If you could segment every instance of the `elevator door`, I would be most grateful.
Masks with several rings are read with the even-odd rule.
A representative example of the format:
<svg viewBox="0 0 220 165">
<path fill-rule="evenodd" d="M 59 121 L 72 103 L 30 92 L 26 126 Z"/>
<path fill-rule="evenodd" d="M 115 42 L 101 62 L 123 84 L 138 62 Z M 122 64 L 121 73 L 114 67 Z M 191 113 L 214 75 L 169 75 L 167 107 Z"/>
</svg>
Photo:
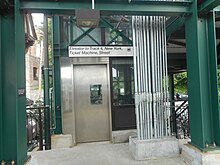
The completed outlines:
<svg viewBox="0 0 220 165">
<path fill-rule="evenodd" d="M 82 142 L 86 142 L 99 141 L 108 140 L 110 139 L 109 122 L 108 96 L 107 81 L 107 65 L 84 65 L 82 66 L 74 66 L 74 73 L 73 77 L 74 81 L 74 98 L 76 126 L 76 143 Z"/>
</svg>

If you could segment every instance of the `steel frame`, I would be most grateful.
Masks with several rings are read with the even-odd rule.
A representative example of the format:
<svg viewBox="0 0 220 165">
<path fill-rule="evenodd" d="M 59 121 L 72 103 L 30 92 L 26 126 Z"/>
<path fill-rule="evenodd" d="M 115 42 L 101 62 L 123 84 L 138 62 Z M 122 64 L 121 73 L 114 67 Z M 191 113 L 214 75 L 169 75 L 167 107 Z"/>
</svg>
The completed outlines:
<svg viewBox="0 0 220 165">
<path fill-rule="evenodd" d="M 54 91 L 55 99 L 54 97 L 55 105 L 56 125 L 55 128 L 55 134 L 62 134 L 62 118 L 61 99 L 61 87 L 60 83 L 61 79 L 60 70 L 60 21 L 59 16 L 54 16 L 53 19 L 52 23 L 53 27 L 53 33 L 52 31 L 53 38 L 52 42 L 53 48 L 53 70 L 54 72 L 53 77 Z"/>
<path fill-rule="evenodd" d="M 24 21 L 23 13 L 22 15 L 19 10 L 20 2 L 15 0 L 14 7 L 14 16 L 7 16 L 1 17 L 0 26 L 0 33 L 1 43 L 0 41 L 1 48 L 0 52 L 1 64 L 0 75 L 1 79 L 0 88 L 0 96 L 4 95 L 4 97 L 0 97 L 1 101 L 0 111 L 1 122 L 0 126 L 1 136 L 0 140 L 1 150 L 1 161 L 3 158 L 5 162 L 9 164 L 14 160 L 18 164 L 23 164 L 27 158 L 27 151 L 26 120 L 26 114 L 25 107 L 26 103 L 25 96 L 25 42 Z"/>
<path fill-rule="evenodd" d="M 185 24 L 186 28 L 187 63 L 188 67 L 189 83 L 189 98 L 190 112 L 191 122 L 192 144 L 197 147 L 203 150 L 211 149 L 207 146 L 214 144 L 220 147 L 220 114 L 218 104 L 218 95 L 216 65 L 216 51 L 214 18 L 214 14 L 209 15 L 210 11 L 219 4 L 219 0 L 206 0 L 198 8 L 197 4 L 197 0 L 193 0 L 193 4 L 191 1 L 179 1 L 169 2 L 165 1 L 145 2 L 117 3 L 112 3 L 108 2 L 96 4 L 95 8 L 101 11 L 101 15 L 153 15 L 176 16 L 186 16 Z M 26 143 L 25 110 L 25 95 L 19 95 L 18 91 L 25 88 L 25 56 L 24 23 L 23 16 L 20 11 L 24 13 L 29 12 L 38 12 L 50 14 L 63 14 L 74 15 L 74 10 L 81 8 L 90 8 L 92 4 L 81 2 L 54 2 L 24 1 L 14 0 L 9 8 L 4 8 L 4 13 L 0 13 L 0 71 L 0 161 L 4 159 L 8 163 L 15 159 L 16 164 L 23 164 L 27 157 Z M 175 31 L 179 26 L 178 21 L 176 25 L 170 30 L 169 34 Z M 55 90 L 57 90 L 56 96 L 59 95 L 58 85 Z M 61 125 L 60 117 L 56 122 Z M 59 66 L 55 56 L 55 65 Z M 56 104 L 59 106 L 59 97 Z M 203 16 L 200 19 L 198 13 Z M 55 71 L 58 75 L 60 71 Z"/>
<path fill-rule="evenodd" d="M 3 135 L 2 137 L 3 133 L 2 131 L 3 129 L 3 125 L 2 120 L 3 116 L 2 109 L 2 47 L 1 42 L 2 44 L 2 38 L 1 34 L 2 28 L 1 29 L 2 24 L 2 20 L 1 20 L 2 18 L 0 14 L 0 146 L 3 146 Z M 3 156 L 3 147 L 0 147 L 0 160 L 2 160 Z"/>
<path fill-rule="evenodd" d="M 194 11 L 192 16 L 187 18 L 185 23 L 186 37 L 187 62 L 188 74 L 188 92 L 189 96 L 190 116 L 191 143 L 202 150 L 216 149 L 215 146 L 220 146 L 220 115 L 218 103 L 218 91 L 217 68 L 216 46 L 215 21 L 215 16 L 213 12 L 203 17 L 199 18 L 196 3 L 192 6 Z"/>
<path fill-rule="evenodd" d="M 192 12 L 190 8 L 191 1 L 154 1 L 156 2 L 150 1 L 152 2 L 138 3 L 108 3 L 110 2 L 102 3 L 96 3 L 95 8 L 96 9 L 101 11 L 101 16 L 108 15 L 159 15 L 163 15 L 167 16 L 176 15 L 176 16 L 186 14 L 191 14 Z M 61 3 L 59 2 L 50 2 L 42 1 L 44 2 L 28 1 L 21 1 L 21 5 L 20 9 L 25 11 L 36 12 L 52 14 L 63 14 L 74 15 L 74 10 L 79 9 L 87 9 L 91 8 L 91 3 L 85 2 L 65 2 L 65 1 Z"/>
</svg>

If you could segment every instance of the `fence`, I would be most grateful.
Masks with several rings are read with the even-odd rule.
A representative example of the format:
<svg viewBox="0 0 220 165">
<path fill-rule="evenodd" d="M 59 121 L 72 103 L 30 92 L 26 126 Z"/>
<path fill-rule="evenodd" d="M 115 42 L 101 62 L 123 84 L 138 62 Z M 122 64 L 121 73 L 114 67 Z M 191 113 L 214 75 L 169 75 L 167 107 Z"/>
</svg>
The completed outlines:
<svg viewBox="0 0 220 165">
<path fill-rule="evenodd" d="M 27 137 L 27 141 L 28 151 L 30 151 L 34 149 L 35 147 L 39 146 L 39 150 L 43 150 L 43 137 L 44 131 L 43 133 L 44 127 L 44 110 L 49 107 L 45 106 L 42 106 L 40 107 L 27 107 L 26 110 L 26 114 L 27 118 L 26 119 Z"/>
<path fill-rule="evenodd" d="M 179 139 L 190 138 L 190 134 L 189 117 L 189 109 L 188 100 L 174 100 L 175 106 L 171 106 L 171 109 L 173 109 L 173 112 L 171 118 L 171 122 L 173 133 L 175 133 L 177 138 Z"/>
</svg>

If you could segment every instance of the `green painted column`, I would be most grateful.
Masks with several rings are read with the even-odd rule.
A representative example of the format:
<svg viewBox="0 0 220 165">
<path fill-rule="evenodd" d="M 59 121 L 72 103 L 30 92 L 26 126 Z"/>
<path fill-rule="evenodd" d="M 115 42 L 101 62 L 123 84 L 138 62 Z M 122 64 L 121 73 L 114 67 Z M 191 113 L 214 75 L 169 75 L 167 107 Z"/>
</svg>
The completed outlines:
<svg viewBox="0 0 220 165">
<path fill-rule="evenodd" d="M 192 16 L 186 18 L 185 28 L 186 32 L 186 40 L 187 58 L 188 80 L 189 105 L 190 119 L 191 144 L 203 150 L 216 149 L 215 147 L 210 147 L 215 145 L 220 146 L 220 116 L 218 104 L 218 91 L 216 51 L 215 26 L 215 17 L 213 12 L 205 17 L 199 18 L 197 12 L 197 4 L 195 0 L 192 6 L 193 13 Z"/>
<path fill-rule="evenodd" d="M 175 104 L 174 99 L 175 101 L 174 96 L 175 95 L 174 88 L 174 75 L 172 74 L 170 75 L 169 76 L 169 86 L 170 98 L 171 104 L 170 102 L 171 107 L 171 111 L 172 121 L 171 125 L 172 127 L 172 133 L 177 133 L 176 122 L 176 115 L 175 108 Z"/>
<path fill-rule="evenodd" d="M 53 73 L 54 87 L 55 110 L 56 118 L 56 125 L 55 134 L 62 134 L 62 118 L 61 101 L 61 88 L 60 81 L 61 83 L 60 66 L 60 21 L 59 16 L 54 16 L 53 19 L 53 41 L 53 62 L 53 67 L 54 75 Z"/>
<path fill-rule="evenodd" d="M 1 36 L 1 45 L 1 82 L 0 87 L 2 95 L 1 102 L 1 120 L 2 124 L 1 137 L 1 149 L 2 155 L 1 159 L 8 163 L 14 160 L 17 165 L 23 165 L 27 158 L 27 141 L 26 118 L 26 113 L 25 74 L 25 42 L 24 23 L 24 19 L 23 14 L 20 13 L 19 8 L 19 1 L 14 1 L 14 14 L 7 16 L 1 16 Z"/>
<path fill-rule="evenodd" d="M 2 150 L 3 152 L 3 149 L 2 136 L 3 138 L 2 133 L 2 78 L 1 80 L 2 75 L 2 71 L 1 66 L 2 68 L 1 57 L 2 59 L 1 50 L 2 50 L 1 45 L 2 42 L 1 37 L 1 28 L 2 24 L 1 19 L 1 14 L 0 17 L 0 163 L 3 158 L 3 154 Z"/>
<path fill-rule="evenodd" d="M 44 17 L 44 39 L 43 43 L 44 51 L 44 105 L 49 107 L 50 105 L 50 100 L 49 83 L 49 65 L 48 48 L 48 18 L 45 14 Z M 45 148 L 46 150 L 50 150 L 51 148 L 51 137 L 50 120 L 50 108 L 46 108 L 44 112 L 44 124 L 45 132 L 44 130 L 45 138 L 45 144 L 46 144 Z"/>
</svg>

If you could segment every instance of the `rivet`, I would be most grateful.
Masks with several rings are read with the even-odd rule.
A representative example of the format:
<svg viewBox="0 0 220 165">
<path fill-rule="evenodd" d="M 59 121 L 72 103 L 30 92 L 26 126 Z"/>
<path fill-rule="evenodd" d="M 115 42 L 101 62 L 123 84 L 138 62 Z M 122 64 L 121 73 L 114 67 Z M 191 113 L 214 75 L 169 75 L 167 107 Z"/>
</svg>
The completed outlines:
<svg viewBox="0 0 220 165">
<path fill-rule="evenodd" d="M 5 165 L 6 164 L 4 160 L 2 160 L 1 165 Z"/>
<path fill-rule="evenodd" d="M 214 141 L 213 143 L 213 147 L 216 147 L 216 145 Z"/>
<path fill-rule="evenodd" d="M 11 165 L 15 165 L 15 161 L 13 159 L 11 162 Z"/>
</svg>

